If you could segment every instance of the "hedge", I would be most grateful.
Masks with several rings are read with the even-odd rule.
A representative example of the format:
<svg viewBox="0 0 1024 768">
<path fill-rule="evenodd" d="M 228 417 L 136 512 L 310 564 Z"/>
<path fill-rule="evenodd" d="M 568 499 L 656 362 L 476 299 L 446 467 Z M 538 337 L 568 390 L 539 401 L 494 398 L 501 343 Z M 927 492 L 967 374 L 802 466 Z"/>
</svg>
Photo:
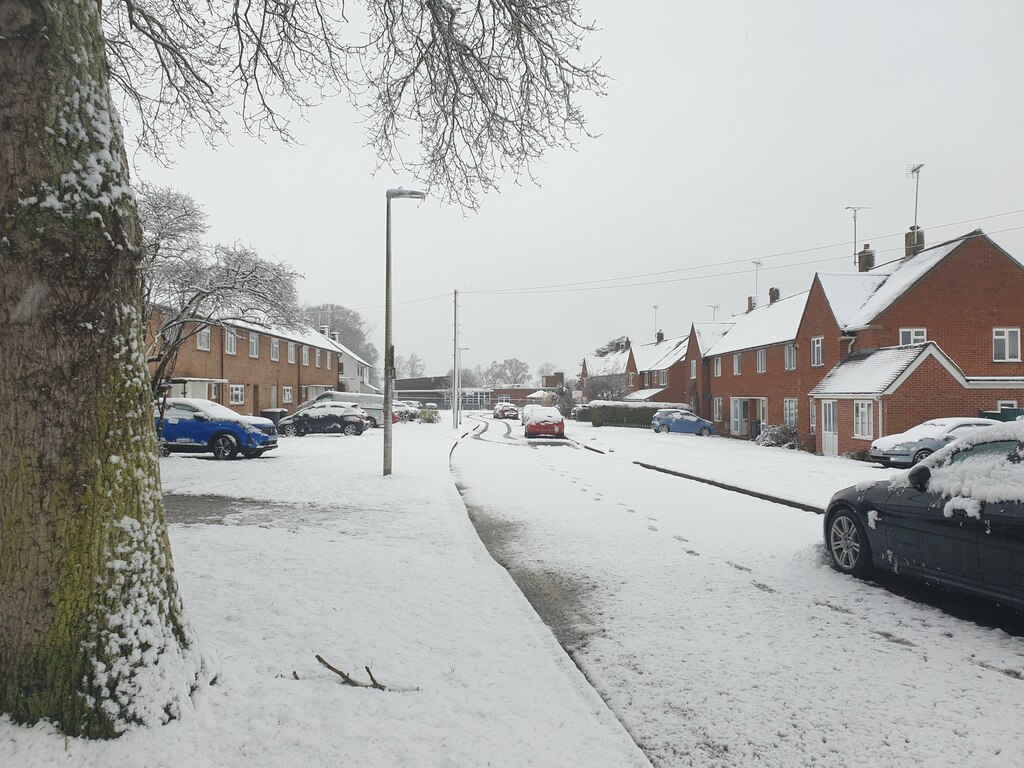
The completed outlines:
<svg viewBox="0 0 1024 768">
<path fill-rule="evenodd" d="M 643 401 L 630 402 L 626 401 L 592 401 L 589 405 L 589 413 L 591 422 L 595 427 L 604 426 L 617 426 L 639 428 L 650 428 L 654 413 L 664 408 L 677 408 L 682 410 L 691 411 L 690 405 L 683 403 L 654 403 Z"/>
</svg>

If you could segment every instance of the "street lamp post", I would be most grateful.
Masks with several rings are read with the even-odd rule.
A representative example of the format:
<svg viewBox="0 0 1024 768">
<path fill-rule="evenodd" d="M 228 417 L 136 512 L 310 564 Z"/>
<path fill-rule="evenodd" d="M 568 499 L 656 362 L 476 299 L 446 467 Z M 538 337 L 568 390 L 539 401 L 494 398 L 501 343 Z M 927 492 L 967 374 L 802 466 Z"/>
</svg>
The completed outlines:
<svg viewBox="0 0 1024 768">
<path fill-rule="evenodd" d="M 383 475 L 388 476 L 392 471 L 392 427 L 394 372 L 394 347 L 392 337 L 392 257 L 391 234 L 391 202 L 393 198 L 412 198 L 421 200 L 425 199 L 425 192 L 398 188 L 386 190 L 386 275 L 385 298 L 385 353 L 384 376 L 384 426 Z"/>
</svg>

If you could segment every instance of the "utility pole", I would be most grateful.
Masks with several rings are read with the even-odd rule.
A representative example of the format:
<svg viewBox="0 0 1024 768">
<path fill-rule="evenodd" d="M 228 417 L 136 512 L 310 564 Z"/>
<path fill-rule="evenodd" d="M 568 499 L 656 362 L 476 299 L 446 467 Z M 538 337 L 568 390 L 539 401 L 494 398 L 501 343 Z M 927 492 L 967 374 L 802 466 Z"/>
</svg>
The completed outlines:
<svg viewBox="0 0 1024 768">
<path fill-rule="evenodd" d="M 459 409 L 459 334 L 458 311 L 458 290 L 453 290 L 454 308 L 454 340 L 453 361 L 452 390 L 452 423 L 453 429 L 457 429 L 459 424 L 458 407 Z"/>
<path fill-rule="evenodd" d="M 852 210 L 853 212 L 852 216 L 853 220 L 853 247 L 854 265 L 858 266 L 857 255 L 857 246 L 858 242 L 857 233 L 857 216 L 859 210 L 868 209 L 870 208 L 866 206 L 847 206 L 845 210 Z"/>
</svg>

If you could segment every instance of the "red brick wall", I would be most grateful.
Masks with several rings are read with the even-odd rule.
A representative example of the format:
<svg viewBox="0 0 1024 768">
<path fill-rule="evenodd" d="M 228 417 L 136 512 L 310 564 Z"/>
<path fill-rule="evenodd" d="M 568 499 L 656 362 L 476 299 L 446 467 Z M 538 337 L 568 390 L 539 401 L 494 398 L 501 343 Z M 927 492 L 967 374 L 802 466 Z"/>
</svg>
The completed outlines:
<svg viewBox="0 0 1024 768">
<path fill-rule="evenodd" d="M 316 368 L 316 347 L 310 347 L 308 366 L 302 365 L 302 344 L 296 344 L 296 364 L 288 364 L 288 341 L 280 338 L 280 361 L 271 361 L 271 336 L 259 333 L 259 358 L 252 358 L 249 353 L 248 330 L 238 329 L 237 350 L 235 356 L 224 353 L 224 328 L 212 327 L 210 337 L 210 351 L 198 350 L 196 337 L 186 341 L 180 350 L 172 377 L 225 378 L 229 384 L 220 385 L 217 400 L 240 413 L 258 415 L 262 409 L 271 407 L 271 386 L 277 386 L 278 406 L 292 411 L 304 400 L 302 387 L 315 386 L 336 388 L 338 384 L 337 353 L 332 361 L 331 370 L 327 369 L 327 355 L 332 353 L 321 347 L 321 366 Z M 241 404 L 230 404 L 229 389 L 230 384 L 245 384 L 245 402 Z M 283 389 L 286 385 L 293 388 L 293 399 L 291 403 L 283 403 Z"/>
<path fill-rule="evenodd" d="M 992 328 L 997 327 L 1024 328 L 1024 268 L 1008 257 L 988 237 L 976 237 L 965 242 L 922 279 L 904 296 L 878 317 L 872 328 L 857 333 L 856 349 L 899 345 L 899 328 L 922 327 L 927 329 L 927 339 L 935 342 L 969 376 L 1024 376 L 1024 362 L 993 362 L 992 357 Z"/>
</svg>

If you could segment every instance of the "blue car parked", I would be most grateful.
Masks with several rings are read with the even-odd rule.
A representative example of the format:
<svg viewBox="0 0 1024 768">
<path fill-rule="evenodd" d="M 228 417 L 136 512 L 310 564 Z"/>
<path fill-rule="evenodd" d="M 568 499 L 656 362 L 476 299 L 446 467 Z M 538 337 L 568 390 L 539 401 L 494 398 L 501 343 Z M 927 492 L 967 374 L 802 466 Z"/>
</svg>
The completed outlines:
<svg viewBox="0 0 1024 768">
<path fill-rule="evenodd" d="M 716 429 L 713 423 L 698 416 L 690 411 L 676 408 L 677 409 L 661 409 L 654 414 L 652 421 L 652 427 L 654 431 L 664 433 L 673 432 L 697 434 L 703 436 L 716 435 Z"/>
<path fill-rule="evenodd" d="M 209 400 L 196 398 L 167 398 L 162 419 L 157 405 L 155 418 L 161 449 L 166 452 L 210 452 L 218 459 L 230 459 L 239 454 L 246 458 L 256 458 L 277 447 L 278 437 L 275 425 L 270 419 L 239 414 L 227 407 Z"/>
</svg>

